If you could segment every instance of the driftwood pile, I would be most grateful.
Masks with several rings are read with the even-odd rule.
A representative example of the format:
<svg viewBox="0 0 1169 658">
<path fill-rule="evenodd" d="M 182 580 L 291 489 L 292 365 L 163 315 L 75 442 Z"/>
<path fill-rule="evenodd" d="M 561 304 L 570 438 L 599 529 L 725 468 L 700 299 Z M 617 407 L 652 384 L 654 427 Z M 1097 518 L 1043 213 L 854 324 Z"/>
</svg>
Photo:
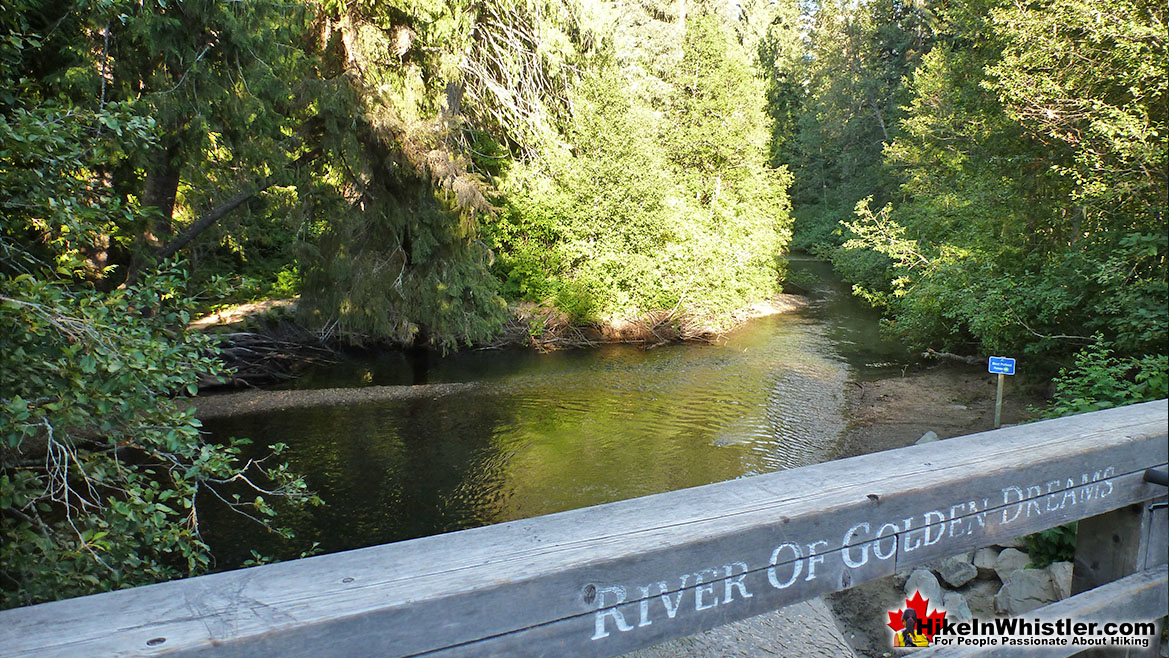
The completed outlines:
<svg viewBox="0 0 1169 658">
<path fill-rule="evenodd" d="M 229 377 L 200 383 L 206 386 L 222 385 L 239 386 L 253 386 L 296 378 L 305 367 L 314 363 L 331 362 L 335 352 L 318 340 L 316 336 L 288 325 L 280 325 L 274 329 L 261 332 L 239 331 L 215 335 L 219 346 L 219 359 L 232 371 Z"/>
<path fill-rule="evenodd" d="M 541 351 L 589 347 L 604 343 L 627 343 L 639 345 L 647 349 L 678 341 L 698 341 L 717 342 L 749 319 L 799 310 L 806 306 L 808 300 L 800 295 L 782 294 L 739 310 L 717 324 L 712 319 L 682 308 L 681 302 L 672 309 L 649 312 L 632 319 L 615 318 L 586 325 L 574 324 L 566 313 L 553 307 L 525 302 L 512 307 L 513 316 L 491 342 L 479 347 L 483 349 L 498 349 L 508 347 L 533 347 Z"/>
</svg>

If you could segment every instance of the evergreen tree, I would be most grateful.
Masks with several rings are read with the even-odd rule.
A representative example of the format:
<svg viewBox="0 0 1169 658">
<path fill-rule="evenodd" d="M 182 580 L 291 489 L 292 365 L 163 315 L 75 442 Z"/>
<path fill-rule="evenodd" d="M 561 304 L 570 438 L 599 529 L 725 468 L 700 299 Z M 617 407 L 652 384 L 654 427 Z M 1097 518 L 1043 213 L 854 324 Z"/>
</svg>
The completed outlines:
<svg viewBox="0 0 1169 658">
<path fill-rule="evenodd" d="M 844 247 L 831 252 L 839 269 L 859 284 L 857 290 L 890 312 L 890 326 L 912 344 L 989 352 L 1013 351 L 1068 358 L 1076 350 L 1103 350 L 1132 365 L 1129 376 L 1158 379 L 1144 365 L 1157 364 L 1165 342 L 1165 102 L 1166 50 L 1163 7 L 1122 1 L 1105 6 L 1065 3 L 1019 6 L 973 0 L 948 6 L 936 16 L 937 45 L 922 61 L 907 89 L 913 94 L 885 160 L 905 178 L 892 204 L 865 202 L 857 206 L 857 219 L 846 223 Z M 1085 351 L 1078 363 L 1098 363 Z"/>
<path fill-rule="evenodd" d="M 903 83 L 932 43 L 933 11 L 918 3 L 862 3 L 822 2 L 816 8 L 804 76 L 807 80 L 791 156 L 795 180 L 792 192 L 797 217 L 795 246 L 802 248 L 834 247 L 844 240 L 838 232 L 839 222 L 849 218 L 857 201 L 871 194 L 879 205 L 888 201 L 899 182 L 883 164 L 883 148 L 897 136 L 902 109 L 907 98 Z M 870 277 L 872 271 L 856 275 Z"/>
<path fill-rule="evenodd" d="M 200 534 L 199 505 L 214 497 L 269 526 L 273 498 L 285 497 L 300 503 L 312 501 L 303 483 L 275 461 L 240 463 L 239 440 L 216 446 L 204 441 L 191 411 L 179 408 L 174 396 L 194 393 L 200 377 L 220 373 L 211 340 L 185 331 L 192 305 L 181 263 L 171 262 L 145 273 L 134 283 L 107 291 L 107 263 L 101 258 L 113 239 L 131 241 L 135 230 L 156 217 L 113 185 L 113 173 L 130 167 L 138 155 L 156 148 L 164 132 L 141 104 L 82 94 L 91 71 L 81 62 L 91 14 L 74 15 L 23 7 L 25 11 L 0 13 L 0 180 L 0 213 L 0 325 L 4 326 L 5 346 L 0 357 L 0 607 L 9 607 L 206 572 L 213 562 Z M 124 16 L 123 29 L 132 29 L 141 16 Z"/>
<path fill-rule="evenodd" d="M 497 294 L 498 283 L 487 269 L 491 256 L 478 236 L 479 221 L 495 212 L 484 179 L 469 169 L 473 165 L 463 153 L 463 75 L 455 64 L 472 45 L 475 10 L 469 5 L 408 1 L 400 4 L 326 5 L 314 24 L 321 49 L 318 58 L 318 121 L 323 124 L 315 142 L 321 153 L 310 190 L 302 194 L 307 223 L 313 227 L 300 258 L 304 283 L 299 316 L 307 325 L 350 342 L 380 341 L 446 348 L 492 337 L 504 320 L 505 304 Z"/>
<path fill-rule="evenodd" d="M 788 237 L 786 172 L 768 166 L 769 123 L 763 107 L 763 81 L 755 60 L 736 39 L 736 22 L 724 12 L 698 5 L 682 13 L 679 3 L 665 3 L 615 21 L 614 51 L 599 50 L 586 61 L 591 70 L 571 95 L 572 116 L 562 138 L 572 149 L 548 148 L 543 157 L 513 168 L 503 182 L 508 211 L 493 230 L 501 270 L 511 292 L 531 301 L 554 303 L 580 320 L 611 323 L 667 312 L 687 316 L 699 332 L 721 327 L 735 310 L 776 292 L 781 270 L 779 257 Z"/>
</svg>

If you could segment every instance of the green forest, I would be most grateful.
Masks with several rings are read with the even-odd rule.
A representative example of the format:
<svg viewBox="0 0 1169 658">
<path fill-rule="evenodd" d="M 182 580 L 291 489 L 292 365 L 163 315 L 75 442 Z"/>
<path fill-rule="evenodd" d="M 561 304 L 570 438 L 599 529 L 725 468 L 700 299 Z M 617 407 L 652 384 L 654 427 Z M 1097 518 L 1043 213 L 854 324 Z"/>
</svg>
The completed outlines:
<svg viewBox="0 0 1169 658">
<path fill-rule="evenodd" d="M 199 527 L 199 501 L 214 497 L 282 533 L 275 506 L 321 503 L 279 458 L 243 460 L 242 443 L 207 443 L 184 399 L 226 372 L 214 334 L 187 330 L 193 318 L 232 303 L 298 298 L 288 321 L 330 343 L 455 350 L 490 344 L 509 332 L 535 337 L 559 327 L 645 328 L 673 339 L 716 337 L 743 321 L 743 310 L 784 290 L 787 254 L 798 250 L 826 260 L 884 317 L 883 330 L 917 351 L 1024 355 L 1054 391 L 1049 416 L 1167 397 L 1167 32 L 1164 0 L 912 0 L 844 2 L 836 0 L 389 0 L 62 2 L 15 0 L 0 7 L 0 455 L 0 606 L 5 608 L 204 573 L 214 564 Z"/>
</svg>

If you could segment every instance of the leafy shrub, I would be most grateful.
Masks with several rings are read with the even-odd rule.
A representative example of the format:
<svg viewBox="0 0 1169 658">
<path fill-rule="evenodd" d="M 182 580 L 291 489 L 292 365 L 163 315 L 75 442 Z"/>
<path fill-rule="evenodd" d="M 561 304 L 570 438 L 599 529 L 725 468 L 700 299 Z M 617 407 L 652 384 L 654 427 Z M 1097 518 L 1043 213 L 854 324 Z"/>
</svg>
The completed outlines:
<svg viewBox="0 0 1169 658">
<path fill-rule="evenodd" d="M 1057 417 L 1165 398 L 1169 393 L 1169 357 L 1163 354 L 1138 357 L 1115 357 L 1111 348 L 1098 337 L 1096 343 L 1081 350 L 1074 358 L 1074 365 L 1070 368 L 1061 369 L 1059 376 L 1054 380 L 1056 389 L 1052 404 L 1044 414 L 1048 417 Z"/>
<path fill-rule="evenodd" d="M 175 397 L 196 392 L 200 376 L 219 373 L 211 339 L 184 330 L 193 310 L 182 262 L 145 272 L 134 284 L 114 288 L 99 255 L 143 226 L 144 214 L 133 202 L 114 197 L 95 172 L 121 165 L 126 150 L 153 141 L 154 122 L 114 103 L 93 112 L 55 101 L 16 106 L 0 116 L 0 209 L 0 322 L 5 342 L 0 354 L 0 607 L 12 607 L 201 573 L 212 567 L 212 557 L 200 534 L 198 510 L 202 500 L 223 495 L 229 505 L 274 529 L 271 499 L 284 497 L 295 503 L 318 502 L 278 459 L 240 463 L 239 441 L 220 446 L 204 441 L 191 409 L 181 407 Z M 225 492 L 233 487 L 238 499 Z"/>
<path fill-rule="evenodd" d="M 40 281 L 28 275 L 0 278 L 0 321 L 8 328 L 0 361 L 0 442 L 0 515 L 4 521 L 0 535 L 0 607 L 10 607 L 202 573 L 212 566 L 212 555 L 200 535 L 198 508 L 200 497 L 223 497 L 226 486 L 251 482 L 252 499 L 229 498 L 224 501 L 275 530 L 268 520 L 275 514 L 268 502 L 274 495 L 297 503 L 316 502 L 300 480 L 279 463 L 237 462 L 241 440 L 222 445 L 206 443 L 191 408 L 181 408 L 171 396 L 177 392 L 195 393 L 199 376 L 218 372 L 209 338 L 179 330 L 191 316 L 182 275 L 174 268 L 146 277 L 140 284 L 108 293 L 73 289 L 60 283 Z"/>
<path fill-rule="evenodd" d="M 1077 523 L 1073 522 L 1065 525 L 1052 528 L 1030 535 L 1026 539 L 1029 556 L 1035 568 L 1043 568 L 1054 562 L 1066 561 L 1070 562 L 1074 559 L 1077 529 Z"/>
</svg>

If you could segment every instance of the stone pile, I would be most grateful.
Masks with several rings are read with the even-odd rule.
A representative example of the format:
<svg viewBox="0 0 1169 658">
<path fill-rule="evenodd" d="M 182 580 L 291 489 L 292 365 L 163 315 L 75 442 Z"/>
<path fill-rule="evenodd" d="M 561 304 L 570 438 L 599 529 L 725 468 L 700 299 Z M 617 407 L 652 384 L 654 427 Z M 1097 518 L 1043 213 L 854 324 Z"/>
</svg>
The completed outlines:
<svg viewBox="0 0 1169 658">
<path fill-rule="evenodd" d="M 946 611 L 948 619 L 959 621 L 976 616 L 984 620 L 996 616 L 1016 616 L 1070 596 L 1073 565 L 1069 562 L 1055 562 L 1044 568 L 1034 568 L 1021 540 L 1014 540 L 1003 544 L 946 558 L 925 566 L 898 572 L 897 577 L 909 599 L 916 592 L 929 601 L 929 610 L 939 606 Z"/>
<path fill-rule="evenodd" d="M 930 599 L 929 609 L 940 603 L 948 618 L 959 621 L 970 618 L 974 614 L 983 619 L 995 616 L 1017 616 L 1071 595 L 1072 562 L 1055 562 L 1042 569 L 1033 568 L 1022 538 L 951 557 L 908 571 L 898 572 L 897 577 L 909 599 L 918 590 L 923 598 Z M 914 443 L 919 445 L 939 441 L 938 434 L 928 431 Z"/>
</svg>

